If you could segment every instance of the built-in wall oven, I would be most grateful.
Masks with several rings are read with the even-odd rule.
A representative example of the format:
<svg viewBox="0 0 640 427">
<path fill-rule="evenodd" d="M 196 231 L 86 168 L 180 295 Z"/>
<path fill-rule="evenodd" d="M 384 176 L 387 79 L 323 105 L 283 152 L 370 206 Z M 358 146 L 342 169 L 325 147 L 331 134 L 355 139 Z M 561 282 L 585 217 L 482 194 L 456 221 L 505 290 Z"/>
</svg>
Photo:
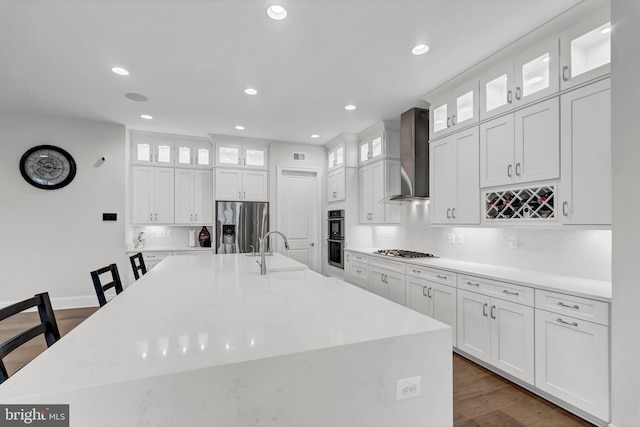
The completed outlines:
<svg viewBox="0 0 640 427">
<path fill-rule="evenodd" d="M 344 268 L 343 254 L 344 244 L 344 210 L 329 210 L 328 215 L 328 263 L 333 266 L 340 268 Z"/>
</svg>

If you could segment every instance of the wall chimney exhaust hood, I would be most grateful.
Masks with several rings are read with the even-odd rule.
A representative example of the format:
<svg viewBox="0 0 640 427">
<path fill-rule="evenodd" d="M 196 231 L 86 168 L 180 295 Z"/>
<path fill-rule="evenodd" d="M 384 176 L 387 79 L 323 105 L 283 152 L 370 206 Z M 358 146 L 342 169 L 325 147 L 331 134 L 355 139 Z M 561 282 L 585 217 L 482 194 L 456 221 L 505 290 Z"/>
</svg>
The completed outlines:
<svg viewBox="0 0 640 427">
<path fill-rule="evenodd" d="M 399 201 L 420 201 L 429 199 L 429 147 L 428 143 L 429 121 L 429 113 L 428 109 L 414 108 L 407 111 L 401 115 L 401 128 L 400 132 L 401 148 L 401 194 L 390 197 L 390 200 Z"/>
</svg>

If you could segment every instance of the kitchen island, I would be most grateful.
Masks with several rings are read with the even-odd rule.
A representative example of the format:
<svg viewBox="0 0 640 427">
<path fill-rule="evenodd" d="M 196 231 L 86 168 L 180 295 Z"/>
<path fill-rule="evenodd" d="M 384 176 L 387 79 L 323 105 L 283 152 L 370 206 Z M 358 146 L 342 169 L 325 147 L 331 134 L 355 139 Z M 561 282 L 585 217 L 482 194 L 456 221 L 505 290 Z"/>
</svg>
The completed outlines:
<svg viewBox="0 0 640 427">
<path fill-rule="evenodd" d="M 0 386 L 0 403 L 43 404 L 70 404 L 70 426 L 304 426 L 444 426 L 452 424 L 452 363 L 450 327 L 411 310 L 336 279 L 324 277 L 279 254 L 267 258 L 267 275 L 261 276 L 256 257 L 236 254 L 169 257 Z M 421 387 L 398 387 L 398 380 L 417 377 L 407 383 Z"/>
</svg>

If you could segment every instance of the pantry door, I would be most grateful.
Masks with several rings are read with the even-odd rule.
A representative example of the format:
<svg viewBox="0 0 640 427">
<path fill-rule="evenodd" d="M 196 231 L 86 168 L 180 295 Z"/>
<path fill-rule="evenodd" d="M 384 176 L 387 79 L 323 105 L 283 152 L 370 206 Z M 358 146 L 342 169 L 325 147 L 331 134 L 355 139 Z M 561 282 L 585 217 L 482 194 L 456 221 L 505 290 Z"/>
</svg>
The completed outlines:
<svg viewBox="0 0 640 427">
<path fill-rule="evenodd" d="M 289 250 L 285 250 L 280 238 L 275 236 L 270 240 L 281 253 L 309 266 L 314 271 L 320 271 L 320 232 L 321 228 L 320 217 L 320 192 L 319 171 L 312 169 L 291 168 L 279 166 L 278 170 L 277 185 L 276 230 L 283 232 L 287 237 L 289 244 Z"/>
</svg>

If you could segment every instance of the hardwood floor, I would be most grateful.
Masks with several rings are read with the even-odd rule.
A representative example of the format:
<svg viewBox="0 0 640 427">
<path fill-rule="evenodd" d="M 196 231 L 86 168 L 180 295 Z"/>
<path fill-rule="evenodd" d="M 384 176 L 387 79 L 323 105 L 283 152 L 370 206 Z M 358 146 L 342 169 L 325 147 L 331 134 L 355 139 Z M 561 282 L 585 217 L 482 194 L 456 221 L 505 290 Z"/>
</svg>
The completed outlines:
<svg viewBox="0 0 640 427">
<path fill-rule="evenodd" d="M 591 426 L 593 425 L 538 397 L 458 355 L 453 354 L 453 415 L 454 427 L 566 427 Z M 42 336 L 26 344 L 5 358 L 5 364 L 10 375 L 46 349 L 46 344 Z M 18 333 L 33 324 L 37 323 L 37 313 L 22 313 L 0 323 L 0 343 Z M 56 318 L 62 337 L 99 308 L 56 310 Z"/>
</svg>

